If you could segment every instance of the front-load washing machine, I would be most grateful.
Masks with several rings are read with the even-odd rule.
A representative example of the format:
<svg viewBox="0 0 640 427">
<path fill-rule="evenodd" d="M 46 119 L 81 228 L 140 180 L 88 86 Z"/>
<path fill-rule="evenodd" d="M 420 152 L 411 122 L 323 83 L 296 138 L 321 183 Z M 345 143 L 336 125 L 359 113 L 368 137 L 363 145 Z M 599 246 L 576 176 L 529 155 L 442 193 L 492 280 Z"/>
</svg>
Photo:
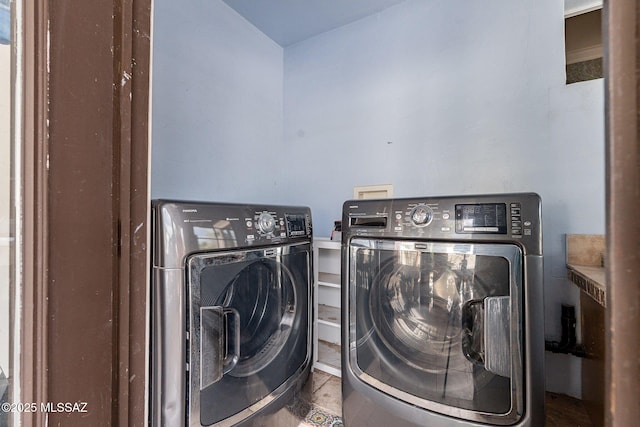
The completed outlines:
<svg viewBox="0 0 640 427">
<path fill-rule="evenodd" d="M 343 206 L 342 340 L 343 421 L 346 427 L 433 427 L 506 425 L 523 427 L 544 425 L 544 401 L 543 274 L 541 208 L 539 195 L 529 193 L 473 196 L 348 201 Z"/>
<path fill-rule="evenodd" d="M 152 202 L 153 246 L 152 279 L 152 312 L 150 420 L 152 426 L 269 426 L 269 416 L 288 403 L 309 374 L 311 357 L 311 288 L 312 284 L 311 213 L 306 207 L 209 203 L 157 200 Z"/>
</svg>

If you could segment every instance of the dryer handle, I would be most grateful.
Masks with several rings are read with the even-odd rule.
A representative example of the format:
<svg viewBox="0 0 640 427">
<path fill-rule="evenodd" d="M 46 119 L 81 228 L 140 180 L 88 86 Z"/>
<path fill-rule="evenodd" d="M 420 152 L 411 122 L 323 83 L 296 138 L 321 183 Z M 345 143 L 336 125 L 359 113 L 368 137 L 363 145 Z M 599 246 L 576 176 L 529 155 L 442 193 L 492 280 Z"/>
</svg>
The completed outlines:
<svg viewBox="0 0 640 427">
<path fill-rule="evenodd" d="M 500 296 L 498 297 L 488 297 L 481 300 L 469 300 L 462 307 L 462 347 L 465 357 L 471 362 L 495 374 L 506 377 L 511 377 L 511 352 L 510 339 L 511 321 L 510 296 Z"/>
<path fill-rule="evenodd" d="M 222 376 L 233 369 L 238 362 L 240 354 L 240 317 L 238 311 L 232 308 L 219 306 L 200 307 L 200 389 L 202 390 L 220 380 Z"/>
</svg>

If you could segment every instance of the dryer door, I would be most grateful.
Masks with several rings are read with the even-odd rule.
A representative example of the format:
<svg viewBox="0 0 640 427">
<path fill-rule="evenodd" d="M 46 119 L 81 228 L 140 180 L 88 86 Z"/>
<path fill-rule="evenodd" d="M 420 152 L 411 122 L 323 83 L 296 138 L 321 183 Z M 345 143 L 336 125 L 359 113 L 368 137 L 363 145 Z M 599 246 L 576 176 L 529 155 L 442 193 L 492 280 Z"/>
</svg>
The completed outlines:
<svg viewBox="0 0 640 427">
<path fill-rule="evenodd" d="M 390 395 L 414 405 L 451 416 L 493 424 L 514 424 L 523 414 L 522 262 L 522 252 L 518 246 L 510 244 L 468 244 L 394 241 L 357 238 L 350 241 L 348 274 L 349 328 L 349 369 L 363 381 Z"/>
<path fill-rule="evenodd" d="M 296 245 L 229 252 L 221 252 L 191 255 L 187 261 L 187 280 L 189 291 L 189 412 L 191 426 L 220 426 L 233 425 L 258 411 L 285 391 L 293 380 L 303 371 L 310 361 L 310 322 L 309 297 L 311 279 L 310 272 L 310 243 Z"/>
</svg>

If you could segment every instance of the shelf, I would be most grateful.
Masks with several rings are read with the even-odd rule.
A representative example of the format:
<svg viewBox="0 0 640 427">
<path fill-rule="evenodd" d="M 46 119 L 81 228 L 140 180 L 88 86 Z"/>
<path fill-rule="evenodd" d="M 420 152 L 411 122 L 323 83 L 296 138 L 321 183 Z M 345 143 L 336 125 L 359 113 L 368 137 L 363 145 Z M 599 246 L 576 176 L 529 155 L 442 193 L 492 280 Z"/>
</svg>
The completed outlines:
<svg viewBox="0 0 640 427">
<path fill-rule="evenodd" d="M 340 308 L 327 305 L 323 304 L 318 304 L 318 321 L 326 324 L 335 326 L 340 327 L 341 321 L 341 317 Z"/>
<path fill-rule="evenodd" d="M 341 277 L 339 274 L 320 272 L 318 274 L 318 284 L 324 286 L 334 287 L 341 288 Z"/>
<path fill-rule="evenodd" d="M 331 239 L 327 237 L 315 237 L 313 242 L 315 247 L 319 248 L 320 249 L 340 249 L 341 245 L 340 241 L 329 240 Z"/>
<path fill-rule="evenodd" d="M 322 340 L 318 340 L 318 359 L 313 367 L 336 376 L 341 376 L 341 350 L 339 345 L 333 344 Z"/>
<path fill-rule="evenodd" d="M 334 345 L 339 345 L 341 340 L 340 308 L 338 307 L 322 304 L 318 304 L 317 323 L 317 338 L 318 340 L 330 343 Z"/>
<path fill-rule="evenodd" d="M 341 353 L 340 348 L 341 334 L 341 244 L 337 241 L 332 241 L 327 238 L 314 238 L 314 298 L 314 368 L 340 377 L 340 361 Z"/>
</svg>

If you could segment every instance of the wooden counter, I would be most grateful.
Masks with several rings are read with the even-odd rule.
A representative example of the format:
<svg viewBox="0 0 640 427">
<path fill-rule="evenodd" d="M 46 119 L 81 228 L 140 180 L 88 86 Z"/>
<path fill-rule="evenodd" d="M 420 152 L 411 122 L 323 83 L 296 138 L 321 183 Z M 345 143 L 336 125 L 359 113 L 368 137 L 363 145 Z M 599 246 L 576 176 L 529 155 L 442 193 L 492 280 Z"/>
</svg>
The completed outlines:
<svg viewBox="0 0 640 427">
<path fill-rule="evenodd" d="M 604 307 L 606 307 L 606 287 L 604 261 L 605 245 L 605 240 L 603 235 L 582 235 L 570 234 L 566 236 L 567 262 L 568 276 L 570 280 L 584 291 L 588 295 Z"/>
<path fill-rule="evenodd" d="M 601 267 L 587 266 L 567 264 L 568 274 L 569 279 L 580 288 L 589 296 L 605 308 L 606 306 L 605 268 Z"/>
<path fill-rule="evenodd" d="M 582 342 L 587 354 L 582 363 L 582 398 L 592 424 L 597 427 L 604 425 L 604 394 L 605 389 L 604 378 L 605 332 L 606 280 L 604 264 L 605 242 L 603 235 L 567 235 L 567 262 L 568 278 L 582 290 L 580 297 L 580 307 L 582 331 Z"/>
</svg>

